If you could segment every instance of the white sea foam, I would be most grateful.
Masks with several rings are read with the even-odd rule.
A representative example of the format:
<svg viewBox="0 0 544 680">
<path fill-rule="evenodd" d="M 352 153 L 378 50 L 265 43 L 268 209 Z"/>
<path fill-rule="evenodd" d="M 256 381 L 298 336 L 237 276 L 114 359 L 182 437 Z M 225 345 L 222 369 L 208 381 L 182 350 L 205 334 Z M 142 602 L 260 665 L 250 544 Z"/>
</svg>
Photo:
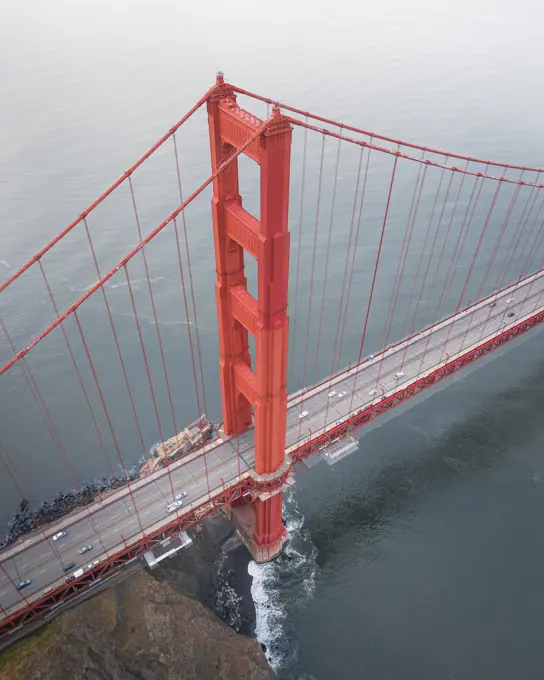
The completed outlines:
<svg viewBox="0 0 544 680">
<path fill-rule="evenodd" d="M 158 320 L 158 325 L 161 326 L 195 326 L 195 323 L 192 321 L 180 320 L 181 321 L 165 320 Z M 142 316 L 139 313 L 138 318 L 141 323 L 146 323 L 152 325 L 157 325 L 154 318 L 149 318 Z M 126 318 L 134 320 L 135 319 L 134 314 L 126 313 L 119 313 L 115 315 Z M 199 330 L 208 330 L 203 328 L 199 325 Z"/>
<path fill-rule="evenodd" d="M 156 277 L 152 277 L 148 279 L 147 278 L 137 279 L 131 280 L 131 287 L 134 289 L 138 289 L 140 284 L 148 282 L 152 284 L 165 280 L 165 277 L 161 276 Z M 129 286 L 126 281 L 121 281 L 117 283 L 107 284 L 110 289 L 115 289 Z"/>
<path fill-rule="evenodd" d="M 296 658 L 298 648 L 294 632 L 289 629 L 287 618 L 289 613 L 314 595 L 317 570 L 317 551 L 304 524 L 304 517 L 298 508 L 293 492 L 287 492 L 284 499 L 284 517 L 289 538 L 282 555 L 272 562 L 260 565 L 252 561 L 248 564 L 248 571 L 252 578 L 251 592 L 256 612 L 256 628 L 255 633 L 258 641 L 266 647 L 266 654 L 270 664 L 276 671 L 285 667 Z"/>
<path fill-rule="evenodd" d="M 127 287 L 128 283 L 125 281 L 120 281 L 116 283 L 111 283 L 108 281 L 104 284 L 107 289 L 112 290 Z M 77 293 L 84 293 L 91 289 L 96 284 L 96 280 L 84 287 L 79 287 L 71 286 L 70 291 Z M 140 284 L 148 282 L 147 277 L 142 279 L 131 279 L 131 286 L 133 290 L 139 290 Z M 157 277 L 151 277 L 149 281 L 151 284 L 166 280 L 162 275 Z M 0 264 L 4 263 L 0 260 Z M 8 267 L 10 266 L 6 263 L 5 263 Z"/>
<path fill-rule="evenodd" d="M 0 260 L 0 265 L 4 266 L 5 268 L 10 269 L 10 266 L 8 262 L 4 260 Z"/>
<path fill-rule="evenodd" d="M 74 293 L 85 293 L 89 291 L 96 283 L 96 281 L 93 281 L 93 282 L 84 287 L 80 287 L 72 286 L 70 287 L 70 291 Z"/>
</svg>

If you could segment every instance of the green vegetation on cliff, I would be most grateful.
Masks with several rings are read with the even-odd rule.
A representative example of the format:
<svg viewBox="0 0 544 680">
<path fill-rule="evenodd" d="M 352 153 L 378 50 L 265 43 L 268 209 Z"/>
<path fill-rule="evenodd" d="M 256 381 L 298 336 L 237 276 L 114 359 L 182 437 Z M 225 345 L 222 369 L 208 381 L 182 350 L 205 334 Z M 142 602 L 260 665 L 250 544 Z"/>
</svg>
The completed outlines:
<svg viewBox="0 0 544 680">
<path fill-rule="evenodd" d="M 160 569 L 157 577 L 143 570 L 59 616 L 37 633 L 10 646 L 0 656 L 0 680 L 271 680 L 275 677 L 256 640 L 237 634 L 197 599 L 190 569 L 177 572 L 178 579 Z M 203 562 L 211 564 L 218 552 L 209 535 L 195 551 L 183 558 L 187 561 L 197 556 L 202 562 L 194 566 L 194 573 L 201 576 Z M 202 556 L 205 547 L 209 553 Z"/>
</svg>

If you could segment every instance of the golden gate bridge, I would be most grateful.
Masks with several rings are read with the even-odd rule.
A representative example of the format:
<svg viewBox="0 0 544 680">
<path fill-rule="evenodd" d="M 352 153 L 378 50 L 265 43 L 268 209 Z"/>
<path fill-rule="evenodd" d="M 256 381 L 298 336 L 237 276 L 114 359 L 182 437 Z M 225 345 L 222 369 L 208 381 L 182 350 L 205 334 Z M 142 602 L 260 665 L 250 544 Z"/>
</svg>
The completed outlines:
<svg viewBox="0 0 544 680">
<path fill-rule="evenodd" d="M 297 470 L 323 457 L 331 465 L 358 449 L 352 432 L 479 358 L 539 325 L 544 320 L 543 221 L 544 195 L 540 169 L 493 162 L 445 152 L 393 139 L 276 102 L 228 83 L 220 72 L 213 87 L 145 154 L 86 210 L 2 284 L 2 353 L 0 360 L 3 391 L 13 403 L 30 403 L 27 428 L 48 443 L 49 464 L 78 490 L 86 483 L 80 452 L 102 457 L 104 471 L 122 470 L 122 483 L 104 493 L 87 495 L 71 513 L 47 523 L 27 487 L 27 468 L 2 436 L 0 455 L 3 473 L 30 516 L 30 531 L 5 543 L 0 553 L 0 634 L 5 635 L 74 597 L 182 529 L 223 508 L 258 562 L 275 558 L 287 537 L 282 518 L 282 492 L 295 483 Z M 201 301 L 215 297 L 218 359 L 211 363 L 201 317 L 210 317 Z M 165 308 L 182 310 L 178 335 L 168 335 L 161 324 Z M 70 265 L 84 284 L 74 301 L 66 298 L 66 266 Z M 194 157 L 194 138 L 209 138 L 211 165 Z M 216 420 L 207 416 L 218 377 L 222 416 Z M 157 279 L 168 275 L 168 292 L 157 293 Z M 134 472 L 136 449 L 146 464 Z M 126 311 L 131 323 L 120 321 L 119 309 Z M 159 168 L 145 173 L 155 159 Z M 149 190 L 150 177 L 161 179 Z"/>
</svg>

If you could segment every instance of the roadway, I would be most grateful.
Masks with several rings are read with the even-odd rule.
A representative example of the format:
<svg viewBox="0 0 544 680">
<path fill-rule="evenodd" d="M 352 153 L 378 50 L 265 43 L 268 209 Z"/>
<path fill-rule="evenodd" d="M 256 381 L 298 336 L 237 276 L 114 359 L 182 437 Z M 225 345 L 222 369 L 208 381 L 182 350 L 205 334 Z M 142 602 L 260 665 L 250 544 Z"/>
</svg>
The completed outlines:
<svg viewBox="0 0 544 680">
<path fill-rule="evenodd" d="M 371 358 L 367 357 L 362 363 L 291 397 L 289 404 L 286 439 L 286 451 L 290 452 L 300 446 L 301 440 L 315 437 L 332 427 L 335 423 L 350 417 L 386 396 L 393 394 L 493 337 L 501 334 L 504 330 L 517 324 L 524 318 L 532 316 L 544 307 L 544 275 L 543 271 L 439 323 Z"/>
<path fill-rule="evenodd" d="M 69 516 L 46 527 L 47 540 L 40 531 L 24 543 L 29 545 L 18 551 L 18 543 L 2 553 L 10 556 L 0 562 L 0 605 L 6 613 L 11 613 L 41 594 L 46 587 L 60 584 L 76 570 L 98 560 L 103 560 L 121 550 L 125 541 L 129 546 L 142 536 L 139 522 L 147 530 L 159 521 L 170 522 L 176 513 L 167 513 L 166 506 L 173 501 L 173 496 L 182 491 L 188 492 L 181 509 L 184 513 L 188 506 L 199 505 L 208 497 L 208 483 L 212 491 L 237 479 L 239 472 L 243 475 L 253 465 L 254 459 L 249 451 L 241 455 L 239 468 L 237 452 L 232 440 L 225 441 L 217 440 L 207 447 L 206 455 L 207 477 L 203 457 L 178 462 L 132 485 L 133 495 L 126 489 Z M 17 591 L 13 584 L 30 579 L 32 583 L 21 591 Z M 62 528 L 68 534 L 56 542 L 50 538 Z M 77 551 L 87 544 L 93 549 L 81 556 Z M 66 574 L 63 566 L 75 564 Z"/>
<path fill-rule="evenodd" d="M 140 525 L 147 531 L 166 525 L 173 517 L 165 508 L 181 490 L 187 492 L 181 511 L 204 504 L 218 488 L 232 486 L 248 473 L 254 462 L 253 428 L 237 438 L 220 437 L 205 447 L 205 456 L 200 452 L 171 464 L 168 470 L 164 469 L 132 484 L 132 494 L 125 488 L 47 527 L 44 533 L 37 532 L 3 551 L 0 560 L 0 608 L 8 615 L 43 595 L 45 590 L 61 584 L 75 570 L 96 561 L 101 561 L 121 550 L 124 543 L 131 545 L 142 536 Z M 544 307 L 544 271 L 531 277 L 406 340 L 315 386 L 289 397 L 286 438 L 287 453 L 297 448 L 303 440 L 317 435 L 382 398 L 395 392 L 521 321 Z M 32 583 L 20 592 L 13 585 L 24 579 L 30 579 Z M 54 543 L 50 537 L 62 528 L 68 534 Z M 84 555 L 79 555 L 78 550 L 89 543 L 93 549 Z M 73 567 L 65 574 L 63 567 L 73 563 Z"/>
</svg>

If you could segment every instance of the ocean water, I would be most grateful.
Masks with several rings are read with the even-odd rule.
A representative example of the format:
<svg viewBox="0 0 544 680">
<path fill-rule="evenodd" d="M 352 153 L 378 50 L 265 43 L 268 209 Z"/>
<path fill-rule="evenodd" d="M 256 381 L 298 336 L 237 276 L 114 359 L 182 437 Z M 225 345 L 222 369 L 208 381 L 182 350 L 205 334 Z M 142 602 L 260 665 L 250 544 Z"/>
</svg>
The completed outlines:
<svg viewBox="0 0 544 680">
<path fill-rule="evenodd" d="M 257 636 L 263 643 L 279 678 L 286 680 L 349 678 L 540 678 L 542 665 L 542 614 L 544 603 L 540 581 L 544 562 L 544 543 L 541 529 L 544 516 L 544 464 L 542 456 L 543 357 L 542 334 L 538 335 L 443 389 L 360 439 L 360 451 L 331 469 L 323 462 L 300 476 L 285 509 L 291 541 L 285 552 L 296 557 L 262 566 L 250 565 L 257 616 Z"/>
<path fill-rule="evenodd" d="M 433 147 L 511 163 L 543 166 L 541 30 L 544 11 L 538 2 L 445 2 L 425 0 L 325 4 L 303 0 L 287 6 L 259 6 L 243 0 L 186 4 L 163 0 L 153 3 L 51 0 L 47 4 L 32 0 L 5 8 L 0 33 L 0 275 L 7 277 L 67 225 L 192 106 L 213 82 L 219 67 L 233 83 L 334 119 Z M 323 463 L 298 473 L 296 488 L 286 499 L 285 514 L 291 539 L 283 557 L 270 565 L 249 567 L 257 617 L 256 632 L 281 680 L 402 679 L 488 680 L 541 678 L 544 659 L 543 593 L 544 351 L 539 332 L 382 425 L 361 433 L 360 451 L 333 469 Z M 0 435 L 28 498 L 38 501 L 79 482 L 119 471 L 120 462 L 110 441 L 101 452 L 60 334 L 29 355 L 29 362 L 72 461 L 72 470 L 62 464 L 20 371 L 6 378 L 0 389 Z M 204 410 L 193 395 L 187 328 L 199 329 L 209 416 L 218 419 L 217 342 L 208 192 L 187 216 L 199 320 L 184 314 L 172 233 L 159 236 L 149 254 L 149 277 L 140 260 L 130 265 L 131 283 L 139 309 L 144 345 L 151 348 L 159 328 L 170 373 L 178 429 Z M 137 464 L 159 438 L 123 272 L 111 279 L 106 292 L 132 382 L 143 438 L 140 444 L 101 303 L 92 297 L 81 312 L 81 321 L 119 432 L 126 466 Z M 103 272 L 139 240 L 128 193 L 121 193 L 88 220 Z M 147 233 L 177 204 L 175 168 L 169 147 L 133 180 L 143 229 Z M 61 309 L 89 288 L 96 278 L 83 239 L 74 234 L 43 263 Z M 51 320 L 53 311 L 37 272 L 1 302 L 1 317 L 19 347 Z M 210 171 L 204 117 L 179 138 L 184 191 L 196 186 Z M 339 221 L 322 325 L 334 330 L 348 228 Z M 21 498 L 5 474 L 0 475 L 0 521 L 5 525 Z M 169 407 L 157 353 L 150 370 L 158 387 L 158 408 L 166 423 Z M 311 257 L 302 256 L 301 279 L 299 331 L 303 333 Z M 240 179 L 247 207 L 256 196 L 254 168 L 241 164 Z M 66 325 L 86 384 L 93 381 L 74 325 Z M 376 328 L 368 329 L 374 346 L 379 342 L 378 322 L 387 312 L 389 290 L 375 300 Z M 347 332 L 343 363 L 358 353 L 357 321 Z M 310 249 L 294 211 L 292 246 L 306 252 Z M 291 390 L 312 379 L 303 380 L 300 354 L 292 359 Z M 316 177 L 320 145 L 308 149 L 309 167 Z M 348 157 L 341 180 L 351 187 L 355 166 Z M 300 175 L 302 137 L 295 138 L 293 154 Z M 325 165 L 332 172 L 336 147 L 326 146 Z M 159 309 L 157 323 L 147 297 L 150 285 Z M 349 216 L 351 204 L 347 187 L 339 210 Z M 12 349 L 2 335 L 0 357 L 5 361 Z M 364 270 L 355 281 L 356 291 L 367 283 Z M 326 359 L 331 340 L 326 335 L 320 352 Z M 293 183 L 293 199 L 300 200 L 300 185 Z M 363 243 L 372 252 L 374 232 Z M 99 414 L 98 396 L 89 397 Z M 399 233 L 393 219 L 393 241 Z"/>
</svg>

